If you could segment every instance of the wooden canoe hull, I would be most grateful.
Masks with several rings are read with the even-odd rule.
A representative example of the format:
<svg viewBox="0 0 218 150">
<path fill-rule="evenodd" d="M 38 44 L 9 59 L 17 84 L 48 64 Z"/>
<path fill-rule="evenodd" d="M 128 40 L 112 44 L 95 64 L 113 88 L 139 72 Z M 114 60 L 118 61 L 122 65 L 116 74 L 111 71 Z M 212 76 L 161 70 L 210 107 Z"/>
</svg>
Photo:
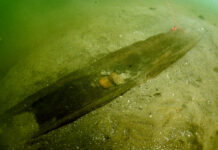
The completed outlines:
<svg viewBox="0 0 218 150">
<path fill-rule="evenodd" d="M 188 52 L 198 41 L 196 37 L 189 34 L 186 34 L 180 31 L 171 31 L 167 33 L 162 33 L 151 37 L 144 41 L 140 41 L 109 54 L 93 64 L 82 69 L 74 72 L 62 78 L 50 86 L 45 88 L 30 96 L 12 108 L 5 112 L 6 116 L 11 116 L 28 111 L 34 114 L 39 125 L 40 129 L 36 136 L 46 133 L 63 125 L 73 121 L 87 113 L 103 105 L 137 85 L 141 78 L 146 79 L 151 78 L 157 75 L 166 68 L 172 64 Z M 111 73 L 115 74 L 116 78 L 111 77 Z M 118 80 L 122 80 L 121 84 Z"/>
</svg>

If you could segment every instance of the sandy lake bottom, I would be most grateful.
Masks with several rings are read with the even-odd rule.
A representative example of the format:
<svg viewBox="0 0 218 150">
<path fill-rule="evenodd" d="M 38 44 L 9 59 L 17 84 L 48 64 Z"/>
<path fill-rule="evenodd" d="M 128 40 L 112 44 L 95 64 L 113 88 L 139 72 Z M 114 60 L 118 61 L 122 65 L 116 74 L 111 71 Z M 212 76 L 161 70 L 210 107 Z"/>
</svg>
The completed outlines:
<svg viewBox="0 0 218 150">
<path fill-rule="evenodd" d="M 55 149 L 72 150 L 76 149 L 105 150 L 199 150 L 215 150 L 218 146 L 218 17 L 216 21 L 211 14 L 203 9 L 199 6 L 185 4 L 177 2 L 171 3 L 178 23 L 188 34 L 195 33 L 199 34 L 201 38 L 197 45 L 182 58 L 154 78 L 140 84 L 112 101 L 104 106 L 93 111 L 73 122 L 38 138 L 34 143 L 23 144 L 23 139 L 28 139 L 32 132 L 37 131 L 38 126 L 32 115 L 27 113 L 19 115 L 14 118 L 14 124 L 7 127 L 8 135 L 5 141 L 10 140 L 9 144 L 13 149 L 48 150 Z M 61 8 L 66 15 L 58 15 L 57 18 L 64 23 L 57 23 L 56 28 L 58 33 L 52 38 L 52 34 L 55 30 L 51 30 L 51 33 L 46 33 L 49 39 L 45 40 L 42 45 L 38 45 L 35 51 L 29 52 L 13 66 L 1 80 L 0 93 L 0 113 L 11 107 L 17 103 L 40 89 L 49 85 L 61 77 L 90 63 L 120 48 L 140 40 L 143 40 L 153 35 L 171 30 L 174 24 L 171 14 L 165 1 L 131 1 L 125 2 L 120 0 L 115 2 L 93 0 L 88 3 L 82 2 L 79 3 L 73 2 Z M 61 11 L 54 11 L 47 15 L 46 17 L 61 13 Z M 0 127 L 0 133 L 5 132 Z M 3 37 L 0 42 L 4 40 Z"/>
</svg>

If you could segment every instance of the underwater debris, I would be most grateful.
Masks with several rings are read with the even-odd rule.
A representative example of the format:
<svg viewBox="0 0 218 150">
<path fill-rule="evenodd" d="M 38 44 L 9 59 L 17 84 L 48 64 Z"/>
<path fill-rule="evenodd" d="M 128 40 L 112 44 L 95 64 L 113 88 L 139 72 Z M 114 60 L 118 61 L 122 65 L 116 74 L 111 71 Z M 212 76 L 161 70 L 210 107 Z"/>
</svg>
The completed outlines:
<svg viewBox="0 0 218 150">
<path fill-rule="evenodd" d="M 39 136 L 75 120 L 87 113 L 107 103 L 116 97 L 120 96 L 131 88 L 139 84 L 141 80 L 145 81 L 150 78 L 154 77 L 183 56 L 197 43 L 198 39 L 191 34 L 185 34 L 179 30 L 158 34 L 143 41 L 139 41 L 109 54 L 101 59 L 86 67 L 72 73 L 62 78 L 56 82 L 28 97 L 24 100 L 5 112 L 0 118 L 5 118 L 9 120 L 13 116 L 27 111 L 33 113 L 39 125 L 39 132 L 34 136 Z M 107 72 L 112 72 L 107 76 L 102 76 L 102 70 L 107 70 Z M 112 86 L 114 82 L 115 86 Z M 92 86 L 97 85 L 99 86 Z"/>
</svg>

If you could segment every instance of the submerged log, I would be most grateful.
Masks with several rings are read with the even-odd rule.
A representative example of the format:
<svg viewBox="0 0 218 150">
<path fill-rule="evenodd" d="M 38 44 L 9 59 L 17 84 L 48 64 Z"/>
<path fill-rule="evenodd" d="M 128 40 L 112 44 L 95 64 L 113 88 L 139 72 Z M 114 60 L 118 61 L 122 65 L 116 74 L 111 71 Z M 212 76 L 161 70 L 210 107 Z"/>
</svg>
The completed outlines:
<svg viewBox="0 0 218 150">
<path fill-rule="evenodd" d="M 87 113 L 105 104 L 114 98 L 122 94 L 139 83 L 141 78 L 146 79 L 152 78 L 183 56 L 187 52 L 197 43 L 198 39 L 190 34 L 186 34 L 180 31 L 171 31 L 167 33 L 162 33 L 151 37 L 144 41 L 140 41 L 109 54 L 93 64 L 82 69 L 74 72 L 62 78 L 50 86 L 42 89 L 36 93 L 30 96 L 4 113 L 7 116 L 11 116 L 28 111 L 34 114 L 39 125 L 40 129 L 36 136 L 46 133 L 68 123 L 73 121 Z"/>
</svg>

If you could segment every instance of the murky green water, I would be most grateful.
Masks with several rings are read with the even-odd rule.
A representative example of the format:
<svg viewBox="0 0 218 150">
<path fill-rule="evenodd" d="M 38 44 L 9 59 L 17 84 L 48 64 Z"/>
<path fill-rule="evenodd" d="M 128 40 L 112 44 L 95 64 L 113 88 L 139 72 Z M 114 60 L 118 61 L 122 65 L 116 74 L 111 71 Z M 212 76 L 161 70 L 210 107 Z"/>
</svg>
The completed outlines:
<svg viewBox="0 0 218 150">
<path fill-rule="evenodd" d="M 201 1 L 195 0 L 186 1 L 178 0 L 169 0 L 178 24 L 189 33 L 193 32 L 201 34 L 201 41 L 184 57 L 172 66 L 153 79 L 141 84 L 114 100 L 110 103 L 59 129 L 51 132 L 40 138 L 33 144 L 24 144 L 39 127 L 32 114 L 26 113 L 14 117 L 9 125 L 0 121 L 0 147 L 11 149 L 110 149 L 118 150 L 161 149 L 169 150 L 179 149 L 195 149 L 216 150 L 218 141 L 218 65 L 218 3 L 214 0 Z M 169 31 L 175 24 L 169 8 L 165 0 L 103 0 L 85 0 L 81 1 L 71 0 L 23 0 L 19 1 L 5 0 L 0 0 L 0 114 L 18 103 L 28 96 L 53 83 L 60 78 L 118 49 L 147 38 L 156 34 Z"/>
</svg>

